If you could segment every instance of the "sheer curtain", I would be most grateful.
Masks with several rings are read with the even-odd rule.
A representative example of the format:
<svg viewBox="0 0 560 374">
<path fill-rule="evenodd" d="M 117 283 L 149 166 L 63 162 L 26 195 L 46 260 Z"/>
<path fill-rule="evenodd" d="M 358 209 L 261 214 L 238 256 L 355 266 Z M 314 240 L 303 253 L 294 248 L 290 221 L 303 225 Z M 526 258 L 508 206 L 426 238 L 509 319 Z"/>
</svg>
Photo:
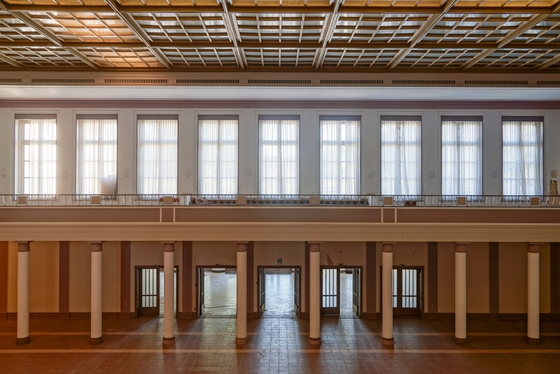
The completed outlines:
<svg viewBox="0 0 560 374">
<path fill-rule="evenodd" d="M 199 123 L 199 194 L 237 194 L 238 156 L 238 119 L 228 118 L 212 118 L 200 117 Z"/>
<path fill-rule="evenodd" d="M 360 120 L 352 118 L 344 119 L 327 117 L 320 120 L 320 137 L 321 181 L 320 190 L 323 195 L 335 194 L 346 195 L 350 195 L 359 194 L 360 172 Z"/>
<path fill-rule="evenodd" d="M 78 118 L 77 123 L 77 194 L 117 194 L 117 119 L 82 119 Z"/>
<path fill-rule="evenodd" d="M 529 121 L 509 120 L 505 117 L 502 124 L 503 148 L 503 195 L 541 195 L 543 192 L 543 121 Z"/>
<path fill-rule="evenodd" d="M 137 190 L 138 194 L 177 194 L 177 177 L 178 119 L 164 118 L 160 119 L 148 117 L 139 117 L 138 122 L 138 154 L 137 175 Z"/>
<path fill-rule="evenodd" d="M 56 194 L 56 179 L 57 147 L 56 142 L 57 136 L 56 121 L 56 117 L 50 116 L 43 118 L 34 115 L 27 118 L 16 116 L 16 144 L 17 148 L 16 155 L 16 193 L 31 194 Z"/>
<path fill-rule="evenodd" d="M 381 119 L 381 193 L 384 195 L 407 195 L 416 196 L 421 194 L 421 120 L 397 120 L 385 119 Z"/>
<path fill-rule="evenodd" d="M 293 119 L 263 119 L 259 120 L 260 150 L 260 155 L 259 190 L 261 194 L 299 194 L 299 120 Z"/>
<path fill-rule="evenodd" d="M 481 120 L 473 121 L 447 120 L 444 118 L 442 122 L 442 195 L 480 195 L 482 192 L 482 159 L 481 134 L 482 124 Z"/>
</svg>

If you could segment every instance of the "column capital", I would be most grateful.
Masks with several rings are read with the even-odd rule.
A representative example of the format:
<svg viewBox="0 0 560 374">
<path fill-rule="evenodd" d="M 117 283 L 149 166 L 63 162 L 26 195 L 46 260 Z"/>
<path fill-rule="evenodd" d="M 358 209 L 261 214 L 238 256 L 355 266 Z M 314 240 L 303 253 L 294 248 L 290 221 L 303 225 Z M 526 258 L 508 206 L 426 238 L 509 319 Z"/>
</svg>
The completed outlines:
<svg viewBox="0 0 560 374">
<path fill-rule="evenodd" d="M 387 252 L 385 253 L 393 252 L 393 247 L 395 243 L 396 242 L 381 242 L 382 246 L 382 252 Z"/>
<path fill-rule="evenodd" d="M 527 243 L 527 252 L 530 253 L 539 253 L 540 251 L 540 246 L 544 243 Z"/>
<path fill-rule="evenodd" d="M 455 252 L 458 253 L 466 253 L 466 248 L 467 244 L 471 244 L 467 242 L 455 242 Z"/>
<path fill-rule="evenodd" d="M 237 241 L 235 243 L 237 247 L 237 252 L 247 252 L 248 241 Z"/>
<path fill-rule="evenodd" d="M 18 252 L 29 252 L 30 250 L 30 243 L 33 241 L 16 241 L 15 243 L 19 244 L 18 245 Z"/>
<path fill-rule="evenodd" d="M 163 241 L 162 243 L 164 246 L 164 252 L 174 252 L 175 249 L 174 244 L 175 246 L 175 241 Z"/>
<path fill-rule="evenodd" d="M 310 253 L 311 252 L 320 252 L 320 248 L 321 242 L 308 242 L 309 246 Z"/>
<path fill-rule="evenodd" d="M 89 244 L 91 244 L 91 252 L 101 252 L 103 248 L 102 247 L 103 241 L 90 241 Z"/>
</svg>

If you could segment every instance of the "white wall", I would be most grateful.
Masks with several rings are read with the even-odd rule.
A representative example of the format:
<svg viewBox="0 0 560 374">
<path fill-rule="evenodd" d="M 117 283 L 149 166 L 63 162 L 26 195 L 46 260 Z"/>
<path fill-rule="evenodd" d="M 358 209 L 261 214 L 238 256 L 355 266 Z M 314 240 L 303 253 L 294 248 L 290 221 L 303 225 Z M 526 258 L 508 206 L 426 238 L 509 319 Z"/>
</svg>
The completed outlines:
<svg viewBox="0 0 560 374">
<path fill-rule="evenodd" d="M 547 192 L 551 169 L 560 170 L 560 149 L 556 145 L 556 139 L 560 139 L 560 110 L 440 110 L 436 109 L 422 110 L 400 110 L 366 109 L 330 110 L 312 108 L 291 110 L 283 109 L 258 109 L 249 108 L 227 109 L 217 107 L 209 109 L 134 109 L 130 108 L 110 109 L 63 108 L 0 108 L 0 171 L 5 170 L 5 176 L 0 175 L 0 194 L 9 194 L 14 192 L 14 114 L 33 113 L 56 113 L 58 120 L 58 173 L 57 193 L 73 193 L 75 189 L 75 119 L 77 114 L 94 114 L 109 113 L 118 115 L 118 191 L 123 194 L 136 192 L 136 115 L 141 114 L 177 114 L 179 118 L 178 192 L 184 194 L 197 193 L 197 117 L 201 114 L 239 114 L 239 193 L 258 193 L 258 114 L 300 114 L 300 194 L 319 193 L 319 116 L 331 114 L 362 115 L 361 180 L 362 194 L 378 194 L 380 190 L 380 116 L 387 114 L 422 115 L 422 194 L 439 194 L 441 189 L 440 119 L 442 115 L 483 115 L 483 194 L 501 194 L 501 117 L 505 115 L 541 115 L 545 117 L 545 147 L 544 166 L 545 193 Z M 434 177 L 429 177 L 432 170 Z"/>
</svg>

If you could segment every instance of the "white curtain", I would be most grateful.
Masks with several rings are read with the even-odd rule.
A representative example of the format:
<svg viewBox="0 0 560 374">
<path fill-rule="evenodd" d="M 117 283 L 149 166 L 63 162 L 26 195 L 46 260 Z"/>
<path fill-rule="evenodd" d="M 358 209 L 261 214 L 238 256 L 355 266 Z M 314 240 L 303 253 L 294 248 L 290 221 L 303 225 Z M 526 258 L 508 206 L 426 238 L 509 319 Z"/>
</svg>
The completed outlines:
<svg viewBox="0 0 560 374">
<path fill-rule="evenodd" d="M 199 194 L 237 194 L 238 156 L 238 120 L 203 119 L 199 121 Z"/>
<path fill-rule="evenodd" d="M 299 120 L 259 120 L 260 148 L 260 155 L 259 190 L 261 194 L 299 194 Z"/>
<path fill-rule="evenodd" d="M 77 119 L 77 194 L 117 194 L 117 119 Z"/>
<path fill-rule="evenodd" d="M 406 195 L 417 196 L 421 194 L 421 121 L 406 121 L 382 120 L 381 125 L 381 193 L 384 195 Z"/>
<path fill-rule="evenodd" d="M 320 188 L 321 194 L 326 195 L 332 194 L 349 195 L 359 194 L 360 172 L 360 121 L 356 120 L 327 120 L 320 120 L 321 138 L 320 148 L 321 168 L 321 181 Z"/>
<path fill-rule="evenodd" d="M 480 195 L 482 190 L 482 162 L 481 133 L 482 123 L 479 121 L 442 121 L 442 195 Z"/>
<path fill-rule="evenodd" d="M 177 155 L 178 121 L 174 119 L 138 119 L 138 141 L 137 190 L 138 194 L 177 194 Z"/>
<path fill-rule="evenodd" d="M 541 195 L 543 191 L 543 122 L 504 121 L 502 125 L 503 147 L 503 195 Z"/>
<path fill-rule="evenodd" d="M 57 159 L 56 140 L 57 136 L 56 125 L 56 119 L 16 119 L 16 143 L 17 147 L 16 158 L 16 163 L 17 167 L 16 174 L 16 192 L 26 194 L 56 194 L 56 163 Z"/>
</svg>

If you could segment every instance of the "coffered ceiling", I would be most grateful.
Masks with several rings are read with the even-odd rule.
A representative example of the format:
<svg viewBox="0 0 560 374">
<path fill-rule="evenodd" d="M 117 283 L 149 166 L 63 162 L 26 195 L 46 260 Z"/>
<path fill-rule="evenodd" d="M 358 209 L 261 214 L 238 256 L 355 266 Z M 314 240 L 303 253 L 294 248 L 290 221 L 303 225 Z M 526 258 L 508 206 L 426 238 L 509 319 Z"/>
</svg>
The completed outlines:
<svg viewBox="0 0 560 374">
<path fill-rule="evenodd" d="M 0 71 L 61 70 L 67 71 L 220 72 L 353 72 L 388 73 L 392 72 L 533 73 L 555 73 L 560 66 L 560 0 L 270 0 L 0 0 Z"/>
</svg>

